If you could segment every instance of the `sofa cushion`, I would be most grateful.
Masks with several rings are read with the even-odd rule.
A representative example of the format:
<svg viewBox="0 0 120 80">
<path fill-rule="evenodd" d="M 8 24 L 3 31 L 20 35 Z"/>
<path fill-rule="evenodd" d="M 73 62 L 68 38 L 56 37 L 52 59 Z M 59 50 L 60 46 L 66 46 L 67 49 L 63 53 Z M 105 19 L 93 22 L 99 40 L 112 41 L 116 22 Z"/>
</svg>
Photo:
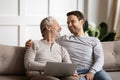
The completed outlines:
<svg viewBox="0 0 120 80">
<path fill-rule="evenodd" d="M 25 51 L 23 47 L 12 46 L 4 45 L 0 45 L 0 74 L 25 74 L 24 61 L 24 55 Z"/>
<path fill-rule="evenodd" d="M 28 80 L 28 78 L 26 76 L 14 75 L 15 76 L 11 75 L 0 75 L 0 80 Z"/>
<path fill-rule="evenodd" d="M 118 71 L 114 72 L 108 72 L 108 73 L 112 78 L 112 80 L 119 80 L 120 78 L 120 72 L 116 72 Z"/>
<path fill-rule="evenodd" d="M 119 71 L 120 69 L 120 41 L 110 41 L 108 42 L 102 42 L 103 49 L 104 53 L 104 61 L 105 59 L 104 69 L 107 71 Z"/>
</svg>

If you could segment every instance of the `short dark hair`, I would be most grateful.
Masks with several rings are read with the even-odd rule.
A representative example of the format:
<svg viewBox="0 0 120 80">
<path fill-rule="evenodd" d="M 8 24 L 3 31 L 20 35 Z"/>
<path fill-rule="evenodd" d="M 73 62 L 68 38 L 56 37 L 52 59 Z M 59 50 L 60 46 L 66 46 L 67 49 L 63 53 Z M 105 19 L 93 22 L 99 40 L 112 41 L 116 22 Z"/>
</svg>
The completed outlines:
<svg viewBox="0 0 120 80">
<path fill-rule="evenodd" d="M 79 19 L 77 20 L 83 20 L 84 22 L 85 18 L 84 20 L 84 15 L 79 11 L 70 11 L 72 12 L 68 12 L 67 15 L 67 16 L 74 15 Z"/>
</svg>

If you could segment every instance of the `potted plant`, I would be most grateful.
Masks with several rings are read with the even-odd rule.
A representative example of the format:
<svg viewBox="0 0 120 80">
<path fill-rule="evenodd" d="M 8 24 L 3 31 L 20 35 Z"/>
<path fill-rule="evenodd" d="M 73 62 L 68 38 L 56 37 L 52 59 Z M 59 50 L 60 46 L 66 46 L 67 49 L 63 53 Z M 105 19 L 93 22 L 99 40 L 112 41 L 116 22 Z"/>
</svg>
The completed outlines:
<svg viewBox="0 0 120 80">
<path fill-rule="evenodd" d="M 88 24 L 88 21 L 85 21 L 84 28 L 83 27 L 85 34 L 86 34 L 90 36 L 93 36 L 98 38 L 101 42 L 108 41 L 114 41 L 115 39 L 116 33 L 114 32 L 108 32 L 108 27 L 106 23 L 105 22 L 101 22 L 97 27 L 96 25 L 92 23 L 93 24 Z"/>
</svg>

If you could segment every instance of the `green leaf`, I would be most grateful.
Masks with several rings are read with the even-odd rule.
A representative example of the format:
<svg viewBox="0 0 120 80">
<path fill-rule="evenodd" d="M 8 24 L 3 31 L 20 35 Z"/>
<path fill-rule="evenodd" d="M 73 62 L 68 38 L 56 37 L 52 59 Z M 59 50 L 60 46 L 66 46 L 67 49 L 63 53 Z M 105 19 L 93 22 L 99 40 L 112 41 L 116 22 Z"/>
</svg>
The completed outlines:
<svg viewBox="0 0 120 80">
<path fill-rule="evenodd" d="M 116 33 L 112 32 L 111 32 L 107 34 L 101 39 L 101 42 L 108 41 L 114 41 L 115 39 Z"/>
<path fill-rule="evenodd" d="M 98 27 L 100 31 L 100 35 L 99 38 L 100 40 L 106 35 L 108 31 L 108 27 L 106 23 L 102 22 L 101 25 L 100 23 Z"/>
</svg>

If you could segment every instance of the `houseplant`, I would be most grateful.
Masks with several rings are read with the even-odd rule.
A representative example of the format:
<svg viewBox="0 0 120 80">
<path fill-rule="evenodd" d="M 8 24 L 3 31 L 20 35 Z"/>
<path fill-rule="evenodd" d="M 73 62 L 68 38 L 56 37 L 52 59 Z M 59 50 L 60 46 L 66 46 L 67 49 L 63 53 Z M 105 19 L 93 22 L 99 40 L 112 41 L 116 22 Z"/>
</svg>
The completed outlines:
<svg viewBox="0 0 120 80">
<path fill-rule="evenodd" d="M 86 34 L 90 36 L 97 37 L 101 42 L 108 41 L 114 41 L 115 39 L 116 33 L 114 32 L 108 32 L 108 26 L 105 22 L 101 22 L 97 27 L 96 25 L 92 23 L 93 24 L 88 23 L 88 21 L 85 21 L 84 25 L 84 29 L 83 27 L 85 34 Z"/>
</svg>

